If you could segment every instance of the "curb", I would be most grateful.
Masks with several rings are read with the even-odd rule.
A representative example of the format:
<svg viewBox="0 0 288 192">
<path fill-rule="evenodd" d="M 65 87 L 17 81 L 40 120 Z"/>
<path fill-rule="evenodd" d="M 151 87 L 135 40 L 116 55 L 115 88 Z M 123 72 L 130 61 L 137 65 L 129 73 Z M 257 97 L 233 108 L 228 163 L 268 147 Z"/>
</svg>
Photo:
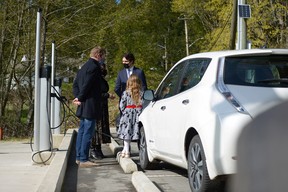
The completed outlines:
<svg viewBox="0 0 288 192">
<path fill-rule="evenodd" d="M 160 192 L 160 191 L 151 181 L 142 171 L 136 171 L 138 172 L 133 172 L 132 177 L 132 183 L 135 188 L 137 192 Z"/>
<path fill-rule="evenodd" d="M 138 171 L 138 169 L 136 163 L 130 158 L 120 158 L 119 153 L 120 152 L 122 151 L 123 147 L 121 146 L 112 138 L 109 146 L 114 155 L 116 154 L 116 159 L 121 167 L 123 169 L 124 173 L 132 173 L 132 176 L 131 181 L 137 192 L 160 192 L 160 191 L 152 182 L 142 171 Z"/>
<path fill-rule="evenodd" d="M 116 159 L 119 163 L 125 174 L 126 173 L 132 173 L 136 171 L 138 171 L 137 165 L 133 162 L 131 158 L 120 158 L 119 152 L 116 157 Z"/>
<path fill-rule="evenodd" d="M 123 147 L 120 147 L 118 143 L 112 138 L 111 140 L 111 144 L 109 146 L 111 150 L 116 157 L 116 159 L 121 167 L 123 169 L 124 173 L 133 173 L 133 172 L 138 170 L 137 167 L 137 165 L 131 160 L 133 159 L 127 158 L 120 158 L 119 153 L 121 150 L 122 152 Z"/>
<path fill-rule="evenodd" d="M 60 192 L 62 187 L 66 170 L 67 166 L 68 159 L 70 154 L 71 146 L 71 142 L 76 133 L 75 129 L 68 129 L 59 147 L 59 151 L 57 151 L 53 159 L 50 164 L 47 172 L 39 187 L 38 188 L 37 192 Z"/>
<path fill-rule="evenodd" d="M 122 151 L 123 147 L 119 146 L 119 145 L 112 137 L 111 139 L 111 143 L 109 145 L 110 149 L 115 157 L 116 155 L 117 157 L 117 153 L 121 151 Z"/>
</svg>

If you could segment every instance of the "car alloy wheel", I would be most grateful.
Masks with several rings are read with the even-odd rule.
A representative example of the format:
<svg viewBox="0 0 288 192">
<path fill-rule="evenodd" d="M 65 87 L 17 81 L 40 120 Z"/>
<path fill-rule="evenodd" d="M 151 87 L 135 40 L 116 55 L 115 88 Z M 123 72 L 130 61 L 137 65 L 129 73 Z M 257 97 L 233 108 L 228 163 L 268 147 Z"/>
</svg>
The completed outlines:
<svg viewBox="0 0 288 192">
<path fill-rule="evenodd" d="M 201 141 L 198 135 L 196 135 L 192 140 L 189 147 L 188 156 L 188 176 L 190 187 L 193 192 L 203 192 L 207 190 L 209 183 L 210 185 L 210 180 L 208 174 L 206 166 L 205 157 Z"/>
</svg>

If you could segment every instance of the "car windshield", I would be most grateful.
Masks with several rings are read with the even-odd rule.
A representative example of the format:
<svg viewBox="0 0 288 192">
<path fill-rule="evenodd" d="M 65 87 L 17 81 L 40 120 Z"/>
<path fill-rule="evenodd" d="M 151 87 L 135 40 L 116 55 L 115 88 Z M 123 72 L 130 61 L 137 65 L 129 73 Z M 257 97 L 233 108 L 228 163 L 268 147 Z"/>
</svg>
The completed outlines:
<svg viewBox="0 0 288 192">
<path fill-rule="evenodd" d="M 256 56 L 250 57 L 252 56 L 242 57 L 230 57 L 225 59 L 224 72 L 224 84 L 240 85 L 244 85 L 266 87 L 288 87 L 288 55 L 270 55 L 268 56 Z"/>
</svg>

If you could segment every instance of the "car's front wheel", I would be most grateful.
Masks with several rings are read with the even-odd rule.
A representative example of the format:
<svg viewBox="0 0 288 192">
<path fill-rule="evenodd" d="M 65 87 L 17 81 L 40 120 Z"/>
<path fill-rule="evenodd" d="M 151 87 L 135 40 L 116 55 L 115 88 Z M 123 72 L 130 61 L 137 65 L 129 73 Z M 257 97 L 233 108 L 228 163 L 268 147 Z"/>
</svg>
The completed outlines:
<svg viewBox="0 0 288 192">
<path fill-rule="evenodd" d="M 199 136 L 197 135 L 195 136 L 194 136 L 190 143 L 189 147 L 188 156 L 188 178 L 190 186 L 192 192 L 204 192 L 208 190 L 208 186 L 212 183 L 208 175 L 208 173 L 206 165 L 205 156 L 203 148 L 202 143 Z"/>
<path fill-rule="evenodd" d="M 149 169 L 149 167 L 151 167 L 152 162 L 149 162 L 147 151 L 147 144 L 145 134 L 143 126 L 140 130 L 140 136 L 139 153 L 140 165 L 142 169 Z"/>
</svg>

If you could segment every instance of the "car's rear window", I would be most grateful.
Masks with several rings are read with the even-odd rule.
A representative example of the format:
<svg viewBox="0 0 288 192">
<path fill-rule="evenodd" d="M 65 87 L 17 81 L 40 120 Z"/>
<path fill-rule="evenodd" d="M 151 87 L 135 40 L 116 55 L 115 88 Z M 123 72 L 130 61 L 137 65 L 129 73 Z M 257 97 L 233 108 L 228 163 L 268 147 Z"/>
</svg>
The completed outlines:
<svg viewBox="0 0 288 192">
<path fill-rule="evenodd" d="M 225 59 L 224 72 L 224 84 L 243 85 L 253 86 L 270 87 L 288 87 L 288 55 L 270 55 L 268 56 L 258 56 L 236 57 L 230 57 Z"/>
</svg>

